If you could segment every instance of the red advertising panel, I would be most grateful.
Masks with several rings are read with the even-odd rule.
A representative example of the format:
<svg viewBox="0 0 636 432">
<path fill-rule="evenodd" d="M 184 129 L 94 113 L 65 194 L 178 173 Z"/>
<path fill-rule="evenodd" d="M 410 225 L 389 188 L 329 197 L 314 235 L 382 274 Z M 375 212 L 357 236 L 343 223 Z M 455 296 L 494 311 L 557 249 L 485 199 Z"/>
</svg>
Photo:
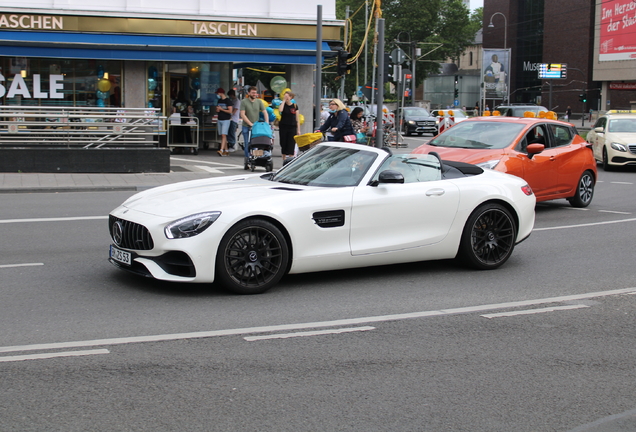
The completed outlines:
<svg viewBox="0 0 636 432">
<path fill-rule="evenodd" d="M 636 32 L 636 0 L 610 0 L 602 2 L 601 9 L 600 38 L 600 48 L 599 61 L 606 61 L 627 60 L 636 59 L 636 37 L 634 36 Z"/>
</svg>

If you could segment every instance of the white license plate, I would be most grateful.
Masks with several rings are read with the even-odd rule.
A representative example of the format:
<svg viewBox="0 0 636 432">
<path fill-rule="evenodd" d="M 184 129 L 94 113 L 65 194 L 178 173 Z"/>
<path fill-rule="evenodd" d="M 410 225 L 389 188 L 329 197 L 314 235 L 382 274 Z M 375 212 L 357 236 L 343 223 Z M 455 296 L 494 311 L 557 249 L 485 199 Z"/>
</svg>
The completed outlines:
<svg viewBox="0 0 636 432">
<path fill-rule="evenodd" d="M 110 245 L 110 258 L 120 263 L 128 265 L 132 265 L 132 257 L 130 252 L 124 251 L 115 247 L 116 246 Z"/>
</svg>

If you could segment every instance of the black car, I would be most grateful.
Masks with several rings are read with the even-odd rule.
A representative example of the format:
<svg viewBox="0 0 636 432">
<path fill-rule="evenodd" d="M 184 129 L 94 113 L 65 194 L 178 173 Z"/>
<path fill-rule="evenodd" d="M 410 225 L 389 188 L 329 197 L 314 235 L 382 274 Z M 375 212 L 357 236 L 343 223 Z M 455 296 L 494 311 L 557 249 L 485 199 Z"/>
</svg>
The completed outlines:
<svg viewBox="0 0 636 432">
<path fill-rule="evenodd" d="M 401 120 L 401 129 L 404 134 L 408 136 L 414 134 L 432 133 L 433 135 L 437 135 L 437 129 L 436 118 L 431 115 L 426 109 L 419 107 L 402 107 L 404 108 L 399 108 L 396 114 L 396 121 L 399 117 Z"/>
</svg>

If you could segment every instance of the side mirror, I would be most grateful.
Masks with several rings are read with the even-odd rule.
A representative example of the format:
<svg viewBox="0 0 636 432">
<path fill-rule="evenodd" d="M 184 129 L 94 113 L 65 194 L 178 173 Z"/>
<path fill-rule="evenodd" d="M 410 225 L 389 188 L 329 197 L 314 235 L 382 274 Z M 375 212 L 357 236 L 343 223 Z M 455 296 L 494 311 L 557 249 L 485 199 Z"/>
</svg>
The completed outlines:
<svg viewBox="0 0 636 432">
<path fill-rule="evenodd" d="M 594 130 L 596 133 L 604 133 L 604 131 L 603 127 L 598 127 L 594 128 Z"/>
<path fill-rule="evenodd" d="M 534 143 L 533 144 L 529 144 L 527 147 L 527 151 L 529 159 L 533 159 L 531 158 L 536 154 L 538 154 L 544 151 L 546 145 L 542 144 Z"/>
<path fill-rule="evenodd" d="M 385 170 L 380 173 L 378 179 L 380 183 L 404 183 L 404 178 L 403 174 L 397 171 L 393 170 Z"/>
</svg>

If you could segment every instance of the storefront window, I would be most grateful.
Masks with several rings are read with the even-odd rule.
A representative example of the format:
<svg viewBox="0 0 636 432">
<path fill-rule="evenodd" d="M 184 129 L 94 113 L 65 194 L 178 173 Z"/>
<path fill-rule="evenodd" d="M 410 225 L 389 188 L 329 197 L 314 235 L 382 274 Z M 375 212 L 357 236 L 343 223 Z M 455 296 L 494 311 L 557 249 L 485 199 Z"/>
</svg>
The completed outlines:
<svg viewBox="0 0 636 432">
<path fill-rule="evenodd" d="M 6 105 L 69 106 L 119 107 L 123 105 L 122 93 L 122 65 L 120 61 L 45 59 L 13 57 L 1 57 L 0 62 L 0 73 L 4 77 L 4 81 L 0 80 L 0 103 Z"/>
<path fill-rule="evenodd" d="M 163 63 L 159 62 L 148 62 L 146 66 L 147 74 L 147 87 L 146 91 L 147 99 L 147 108 L 163 108 Z"/>
</svg>

